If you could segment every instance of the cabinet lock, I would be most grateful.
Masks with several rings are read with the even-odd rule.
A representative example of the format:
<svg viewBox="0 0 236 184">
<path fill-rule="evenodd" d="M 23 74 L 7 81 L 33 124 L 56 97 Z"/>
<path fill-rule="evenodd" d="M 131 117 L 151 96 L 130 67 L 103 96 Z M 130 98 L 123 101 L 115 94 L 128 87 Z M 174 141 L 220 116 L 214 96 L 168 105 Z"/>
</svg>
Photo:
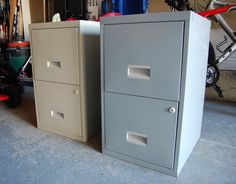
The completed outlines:
<svg viewBox="0 0 236 184">
<path fill-rule="evenodd" d="M 79 94 L 79 90 L 78 89 L 74 89 L 73 92 L 76 96 L 77 95 Z"/>
<path fill-rule="evenodd" d="M 175 113 L 176 111 L 176 109 L 174 107 L 170 107 L 169 110 L 170 113 Z"/>
</svg>

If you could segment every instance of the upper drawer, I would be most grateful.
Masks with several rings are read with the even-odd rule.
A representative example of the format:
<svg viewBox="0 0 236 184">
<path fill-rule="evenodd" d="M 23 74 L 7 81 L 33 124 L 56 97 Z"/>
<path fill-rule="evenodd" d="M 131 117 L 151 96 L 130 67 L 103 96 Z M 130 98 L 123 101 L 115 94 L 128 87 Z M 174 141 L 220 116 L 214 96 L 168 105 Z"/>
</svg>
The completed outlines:
<svg viewBox="0 0 236 184">
<path fill-rule="evenodd" d="M 34 71 L 35 79 L 49 81 L 65 83 L 74 84 L 79 84 L 79 75 L 78 52 L 78 39 L 77 28 L 64 28 L 62 29 L 50 29 L 32 30 L 32 41 L 33 57 Z"/>
<path fill-rule="evenodd" d="M 172 100 L 179 100 L 180 86 L 181 73 L 182 57 L 183 37 L 184 22 L 156 22 L 152 23 L 144 23 L 109 25 L 104 25 L 103 36 L 104 59 L 105 83 L 105 89 L 106 91 L 137 95 L 158 98 Z"/>
</svg>

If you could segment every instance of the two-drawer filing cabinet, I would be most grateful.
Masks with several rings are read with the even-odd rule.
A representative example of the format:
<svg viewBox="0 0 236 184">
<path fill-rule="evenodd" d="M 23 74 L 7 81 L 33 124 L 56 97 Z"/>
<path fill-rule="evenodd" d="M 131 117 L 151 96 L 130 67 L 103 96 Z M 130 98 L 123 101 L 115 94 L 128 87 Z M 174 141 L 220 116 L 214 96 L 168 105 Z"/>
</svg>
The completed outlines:
<svg viewBox="0 0 236 184">
<path fill-rule="evenodd" d="M 98 22 L 82 21 L 65 21 L 67 22 L 30 24 L 32 58 L 33 60 L 33 69 L 36 109 L 37 113 L 37 126 L 42 129 L 62 135 L 67 137 L 85 142 L 91 136 L 98 132 L 100 125 L 100 26 Z"/>
<path fill-rule="evenodd" d="M 163 13 L 117 17 L 110 17 L 102 19 L 101 24 L 101 77 L 102 85 L 101 89 L 102 93 L 102 129 L 103 153 L 115 157 L 162 172 L 175 176 L 179 174 L 200 136 L 201 130 L 207 63 L 210 28 L 210 21 L 192 12 L 174 12 L 170 13 Z"/>
</svg>

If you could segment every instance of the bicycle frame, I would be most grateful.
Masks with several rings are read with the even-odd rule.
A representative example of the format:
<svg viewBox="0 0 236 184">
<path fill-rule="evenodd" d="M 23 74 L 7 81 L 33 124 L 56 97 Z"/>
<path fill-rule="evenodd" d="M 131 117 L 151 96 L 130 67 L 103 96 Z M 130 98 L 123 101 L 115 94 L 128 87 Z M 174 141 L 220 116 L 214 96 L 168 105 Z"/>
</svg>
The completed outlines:
<svg viewBox="0 0 236 184">
<path fill-rule="evenodd" d="M 31 61 L 32 57 L 33 56 L 29 56 L 29 57 L 24 65 L 20 70 L 18 74 L 19 75 L 18 79 L 19 78 L 26 76 L 27 76 L 25 72 L 25 70 L 30 61 Z"/>
<path fill-rule="evenodd" d="M 207 11 L 197 13 L 200 15 L 204 17 L 207 17 L 218 23 L 232 41 L 232 42 L 223 52 L 216 61 L 216 64 L 221 63 L 227 59 L 236 49 L 236 35 L 235 33 L 228 24 L 224 18 L 221 14 L 224 13 L 226 13 L 230 11 L 236 10 L 236 4 L 231 4 L 229 3 L 216 0 L 210 0 L 207 7 Z"/>
<path fill-rule="evenodd" d="M 219 97 L 223 97 L 222 91 L 221 89 L 217 84 L 220 74 L 218 67 L 218 64 L 223 62 L 224 61 L 236 51 L 236 34 L 227 22 L 222 15 L 222 14 L 226 13 L 230 11 L 236 10 L 236 4 L 224 2 L 217 0 L 209 0 L 208 5 L 207 3 L 206 11 L 201 12 L 197 13 L 202 16 L 210 19 L 214 21 L 220 25 L 220 26 L 232 41 L 227 48 L 223 51 L 222 51 L 218 48 L 223 45 L 223 44 L 227 42 L 227 38 L 222 42 L 216 46 L 218 50 L 222 53 L 216 60 L 215 57 L 215 53 L 211 43 L 210 42 L 209 51 L 208 64 L 207 68 L 206 83 L 206 87 L 213 87 L 213 89 L 217 92 Z M 193 11 L 195 9 L 190 6 L 190 4 L 189 0 L 165 0 L 165 1 L 169 6 L 171 10 L 179 10 L 177 11 L 189 10 Z"/>
</svg>

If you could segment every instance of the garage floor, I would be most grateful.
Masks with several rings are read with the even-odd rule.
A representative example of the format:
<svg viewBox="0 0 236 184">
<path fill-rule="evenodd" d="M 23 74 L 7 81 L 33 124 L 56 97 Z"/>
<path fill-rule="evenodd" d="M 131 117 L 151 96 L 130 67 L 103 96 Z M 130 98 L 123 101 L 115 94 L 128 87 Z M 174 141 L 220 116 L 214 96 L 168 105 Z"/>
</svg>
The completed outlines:
<svg viewBox="0 0 236 184">
<path fill-rule="evenodd" d="M 0 184 L 74 184 L 78 183 L 89 184 L 114 184 L 118 183 L 129 184 L 152 184 L 156 183 L 161 184 L 236 184 L 236 103 L 225 103 L 213 101 L 205 101 L 202 134 L 200 141 L 199 141 L 178 178 L 172 177 L 116 159 L 101 154 L 100 136 L 96 137 L 87 144 L 85 144 L 75 141 L 40 130 L 36 128 L 35 112 L 32 89 L 27 88 L 22 106 L 16 109 L 9 109 L 1 103 L 0 106 Z"/>
</svg>

